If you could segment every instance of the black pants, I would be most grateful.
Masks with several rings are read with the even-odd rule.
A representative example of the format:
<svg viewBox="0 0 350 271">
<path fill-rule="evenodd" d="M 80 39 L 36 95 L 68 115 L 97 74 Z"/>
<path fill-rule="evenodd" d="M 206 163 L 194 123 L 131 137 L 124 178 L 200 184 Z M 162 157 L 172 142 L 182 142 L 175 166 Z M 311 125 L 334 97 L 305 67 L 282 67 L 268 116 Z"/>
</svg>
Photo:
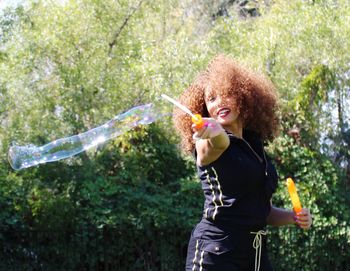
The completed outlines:
<svg viewBox="0 0 350 271">
<path fill-rule="evenodd" d="M 266 247 L 266 235 L 260 233 L 258 237 L 256 233 L 260 230 L 236 230 L 225 231 L 213 229 L 213 226 L 204 225 L 201 221 L 193 231 L 189 242 L 186 263 L 186 271 L 252 271 L 256 270 L 263 271 L 272 271 L 273 269 L 268 258 Z M 261 250 L 256 246 L 258 239 L 260 239 Z"/>
</svg>

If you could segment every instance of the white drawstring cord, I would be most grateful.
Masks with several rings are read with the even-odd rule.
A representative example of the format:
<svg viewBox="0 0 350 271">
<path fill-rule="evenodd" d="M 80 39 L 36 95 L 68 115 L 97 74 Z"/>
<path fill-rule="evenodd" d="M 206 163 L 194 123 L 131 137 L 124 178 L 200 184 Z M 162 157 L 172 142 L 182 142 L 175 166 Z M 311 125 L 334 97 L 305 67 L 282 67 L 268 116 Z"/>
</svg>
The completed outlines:
<svg viewBox="0 0 350 271">
<path fill-rule="evenodd" d="M 253 241 L 253 247 L 256 251 L 255 258 L 255 271 L 259 271 L 260 267 L 261 256 L 262 242 L 262 235 L 266 235 L 267 233 L 266 231 L 262 230 L 261 230 L 257 232 L 251 232 L 251 234 L 255 234 L 255 237 Z"/>
</svg>

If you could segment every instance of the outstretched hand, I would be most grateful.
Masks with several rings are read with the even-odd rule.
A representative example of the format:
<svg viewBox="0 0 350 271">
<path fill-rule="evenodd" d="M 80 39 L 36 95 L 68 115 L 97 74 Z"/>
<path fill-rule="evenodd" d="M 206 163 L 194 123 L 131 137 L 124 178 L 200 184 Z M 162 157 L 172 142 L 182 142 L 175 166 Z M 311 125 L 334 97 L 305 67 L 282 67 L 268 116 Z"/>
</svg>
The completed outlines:
<svg viewBox="0 0 350 271">
<path fill-rule="evenodd" d="M 204 124 L 199 130 L 194 123 L 192 126 L 192 129 L 194 133 L 192 137 L 196 140 L 203 139 L 208 139 L 213 138 L 217 136 L 222 132 L 225 130 L 222 127 L 215 119 L 211 118 L 203 118 Z"/>
<path fill-rule="evenodd" d="M 304 229 L 308 229 L 311 227 L 312 223 L 312 217 L 310 213 L 310 210 L 306 208 L 302 208 L 302 211 L 296 214 L 295 214 L 294 218 L 295 222 L 300 228 Z"/>
</svg>

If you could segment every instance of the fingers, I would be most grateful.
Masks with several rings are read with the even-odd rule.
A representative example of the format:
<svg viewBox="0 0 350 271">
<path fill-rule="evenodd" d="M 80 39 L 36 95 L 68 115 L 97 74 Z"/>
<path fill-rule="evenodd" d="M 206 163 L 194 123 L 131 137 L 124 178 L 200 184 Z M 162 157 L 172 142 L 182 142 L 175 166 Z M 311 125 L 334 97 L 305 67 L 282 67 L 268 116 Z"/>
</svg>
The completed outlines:
<svg viewBox="0 0 350 271">
<path fill-rule="evenodd" d="M 310 213 L 309 209 L 305 208 L 303 208 L 301 212 L 297 213 L 294 217 L 295 222 L 300 228 L 304 229 L 308 229 L 311 227 L 312 223 L 312 217 Z"/>
<path fill-rule="evenodd" d="M 196 140 L 201 139 L 207 139 L 215 137 L 219 135 L 224 130 L 221 125 L 211 118 L 203 118 L 203 121 L 206 123 L 202 127 L 198 129 L 195 124 L 192 125 L 192 129 L 194 133 L 192 137 Z"/>
<path fill-rule="evenodd" d="M 205 125 L 199 129 L 197 128 L 195 124 L 193 124 L 192 127 L 192 131 L 194 132 L 193 137 L 193 139 L 197 140 L 202 139 L 204 135 L 206 135 L 205 133 L 207 129 L 207 126 Z"/>
</svg>

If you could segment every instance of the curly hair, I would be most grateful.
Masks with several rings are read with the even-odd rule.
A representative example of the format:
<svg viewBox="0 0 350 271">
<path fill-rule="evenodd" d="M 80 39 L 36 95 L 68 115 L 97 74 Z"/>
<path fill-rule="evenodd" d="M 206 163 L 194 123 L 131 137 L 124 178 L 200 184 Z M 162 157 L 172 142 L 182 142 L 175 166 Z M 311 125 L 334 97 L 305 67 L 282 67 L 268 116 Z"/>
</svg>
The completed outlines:
<svg viewBox="0 0 350 271">
<path fill-rule="evenodd" d="M 179 99 L 179 102 L 189 108 L 192 112 L 201 114 L 204 117 L 210 117 L 205 104 L 205 93 L 215 92 L 227 97 L 232 97 L 234 100 L 243 123 L 243 128 L 249 130 L 256 132 L 263 140 L 271 140 L 277 133 L 279 126 L 279 119 L 277 115 L 278 109 L 278 102 L 276 90 L 272 82 L 261 75 L 253 72 L 243 67 L 233 60 L 223 55 L 217 55 L 209 64 L 207 68 L 196 77 L 194 81 L 182 94 Z M 180 135 L 182 140 L 182 147 L 185 152 L 192 152 L 194 148 L 194 143 L 192 138 L 191 117 L 175 107 L 173 120 L 176 129 Z"/>
</svg>

